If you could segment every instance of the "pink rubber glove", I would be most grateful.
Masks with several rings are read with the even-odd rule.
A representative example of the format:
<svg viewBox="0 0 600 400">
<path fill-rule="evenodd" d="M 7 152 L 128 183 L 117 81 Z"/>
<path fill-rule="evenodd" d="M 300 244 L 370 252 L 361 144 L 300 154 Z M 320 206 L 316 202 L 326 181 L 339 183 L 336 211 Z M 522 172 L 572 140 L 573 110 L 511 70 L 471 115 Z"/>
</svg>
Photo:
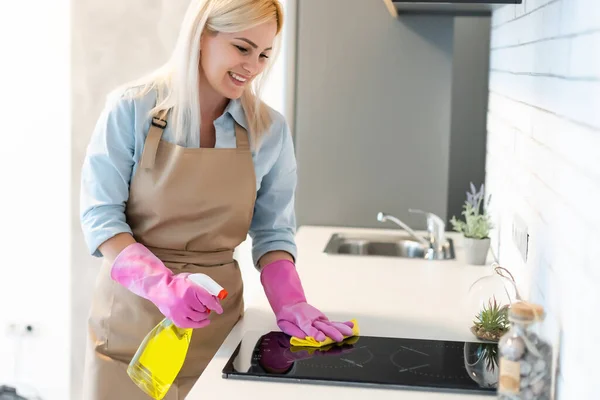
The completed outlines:
<svg viewBox="0 0 600 400">
<path fill-rule="evenodd" d="M 351 336 L 353 325 L 351 321 L 342 323 L 332 322 L 319 310 L 307 303 L 301 283 L 295 267 L 294 263 L 288 260 L 279 260 L 266 265 L 261 272 L 261 282 L 271 307 L 275 314 L 278 326 L 284 333 L 303 339 L 311 337 L 318 341 L 323 341 L 328 337 L 337 342 L 342 342 L 345 336 Z"/>
<path fill-rule="evenodd" d="M 162 313 L 176 325 L 181 328 L 201 328 L 210 324 L 208 317 L 211 309 L 220 314 L 224 312 L 217 298 L 200 286 L 187 279 L 188 273 L 175 274 L 170 270 L 148 249 L 140 243 L 133 243 L 120 252 L 111 267 L 111 278 L 132 292 L 154 303 Z"/>
</svg>

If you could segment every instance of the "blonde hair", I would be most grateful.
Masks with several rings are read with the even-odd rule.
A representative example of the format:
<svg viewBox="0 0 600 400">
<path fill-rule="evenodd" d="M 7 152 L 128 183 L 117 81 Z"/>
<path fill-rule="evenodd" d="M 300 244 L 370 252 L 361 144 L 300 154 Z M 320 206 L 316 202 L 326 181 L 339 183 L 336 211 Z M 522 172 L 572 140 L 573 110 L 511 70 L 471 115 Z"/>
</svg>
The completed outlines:
<svg viewBox="0 0 600 400">
<path fill-rule="evenodd" d="M 155 107 L 151 111 L 152 115 L 164 110 L 173 109 L 169 120 L 178 143 L 185 144 L 187 135 L 200 133 L 199 75 L 200 47 L 200 36 L 207 31 L 214 32 L 233 33 L 248 29 L 275 19 L 277 23 L 277 33 L 272 53 L 264 70 L 244 91 L 240 100 L 247 120 L 249 133 L 253 147 L 257 147 L 261 137 L 269 128 L 272 122 L 268 107 L 260 99 L 261 89 L 276 58 L 280 47 L 280 35 L 283 25 L 283 9 L 278 0 L 192 0 L 185 14 L 174 50 L 170 58 L 164 65 L 147 75 L 122 87 L 119 91 L 135 88 L 141 88 L 134 91 L 134 96 L 143 96 L 152 90 L 156 90 L 157 98 Z"/>
</svg>

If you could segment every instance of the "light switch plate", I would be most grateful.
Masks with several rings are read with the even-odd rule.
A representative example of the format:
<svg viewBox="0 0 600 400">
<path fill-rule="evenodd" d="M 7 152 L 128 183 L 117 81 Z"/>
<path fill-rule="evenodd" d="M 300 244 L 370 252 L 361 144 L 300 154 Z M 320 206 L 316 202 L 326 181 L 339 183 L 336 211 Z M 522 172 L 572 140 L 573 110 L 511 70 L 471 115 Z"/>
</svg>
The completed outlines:
<svg viewBox="0 0 600 400">
<path fill-rule="evenodd" d="M 512 237 L 513 241 L 519 252 L 524 262 L 527 262 L 528 254 L 528 249 L 529 237 L 527 225 L 523 219 L 519 216 L 515 214 L 513 217 L 512 233 Z"/>
</svg>

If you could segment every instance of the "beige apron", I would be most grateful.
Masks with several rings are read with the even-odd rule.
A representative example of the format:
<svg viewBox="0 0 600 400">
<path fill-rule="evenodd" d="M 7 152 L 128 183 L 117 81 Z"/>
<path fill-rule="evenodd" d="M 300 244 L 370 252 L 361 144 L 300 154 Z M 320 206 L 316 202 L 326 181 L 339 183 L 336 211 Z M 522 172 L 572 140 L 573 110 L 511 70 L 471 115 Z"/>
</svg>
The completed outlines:
<svg viewBox="0 0 600 400">
<path fill-rule="evenodd" d="M 243 314 L 243 285 L 238 263 L 233 258 L 233 250 L 245 240 L 251 223 L 256 195 L 255 173 L 246 130 L 235 122 L 236 148 L 186 148 L 161 140 L 167 120 L 155 116 L 146 140 L 140 164 L 131 183 L 126 215 L 135 239 L 149 248 L 174 272 L 204 273 L 210 276 L 228 291 L 228 297 L 222 301 L 223 314 L 210 313 L 211 324 L 204 328 L 194 330 L 188 354 L 181 371 L 165 398 L 167 400 L 184 399 L 227 335 Z M 110 264 L 105 260 L 98 277 L 90 313 L 84 377 L 83 400 L 149 399 L 130 379 L 126 372 L 127 366 L 146 334 L 164 318 L 155 305 L 129 291 L 110 279 Z"/>
</svg>

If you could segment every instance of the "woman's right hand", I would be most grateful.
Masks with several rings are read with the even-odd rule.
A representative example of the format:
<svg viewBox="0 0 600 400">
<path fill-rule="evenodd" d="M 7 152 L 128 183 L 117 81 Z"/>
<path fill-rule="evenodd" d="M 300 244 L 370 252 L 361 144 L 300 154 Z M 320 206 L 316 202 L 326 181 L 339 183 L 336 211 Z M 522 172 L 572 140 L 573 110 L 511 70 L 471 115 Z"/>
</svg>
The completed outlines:
<svg viewBox="0 0 600 400">
<path fill-rule="evenodd" d="M 132 243 L 125 247 L 116 257 L 111 268 L 111 278 L 132 292 L 154 303 L 162 313 L 176 325 L 181 328 L 201 328 L 206 326 L 211 322 L 208 318 L 211 309 L 221 315 L 223 311 L 218 298 L 200 286 L 188 279 L 189 273 L 173 274 L 150 250 L 140 243 Z"/>
</svg>

